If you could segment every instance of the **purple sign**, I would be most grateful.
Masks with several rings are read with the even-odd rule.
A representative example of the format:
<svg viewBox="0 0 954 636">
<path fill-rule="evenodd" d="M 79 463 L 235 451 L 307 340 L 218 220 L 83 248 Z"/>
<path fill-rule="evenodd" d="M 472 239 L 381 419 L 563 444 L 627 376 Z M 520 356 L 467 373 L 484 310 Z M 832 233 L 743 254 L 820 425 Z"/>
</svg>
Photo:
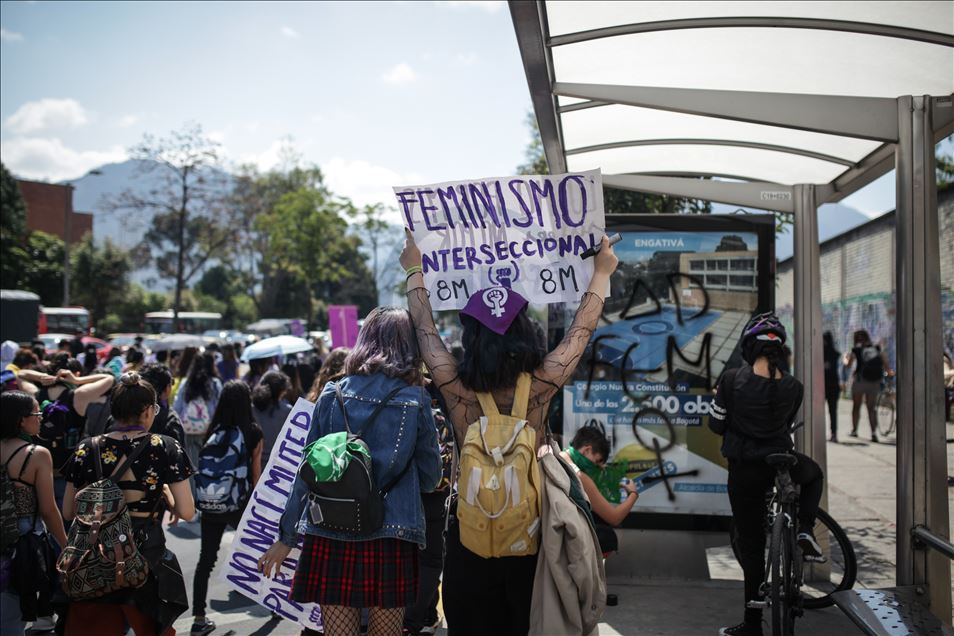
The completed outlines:
<svg viewBox="0 0 954 636">
<path fill-rule="evenodd" d="M 357 320 L 357 306 L 351 305 L 330 305 L 328 308 L 328 319 L 332 342 L 332 348 L 343 347 L 353 347 L 357 339 L 359 328 Z"/>
<path fill-rule="evenodd" d="M 291 321 L 289 326 L 291 331 L 291 335 L 298 337 L 303 337 L 305 334 L 305 330 L 300 319 L 295 319 Z"/>
</svg>

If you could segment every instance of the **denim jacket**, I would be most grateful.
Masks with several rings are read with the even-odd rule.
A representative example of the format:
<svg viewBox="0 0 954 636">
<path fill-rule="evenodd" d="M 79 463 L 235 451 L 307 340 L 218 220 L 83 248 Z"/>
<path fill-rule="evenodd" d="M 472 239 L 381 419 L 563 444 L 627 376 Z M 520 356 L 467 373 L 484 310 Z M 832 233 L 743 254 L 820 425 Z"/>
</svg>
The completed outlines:
<svg viewBox="0 0 954 636">
<path fill-rule="evenodd" d="M 374 482 L 377 488 L 382 488 L 402 471 L 409 461 L 412 465 L 392 488 L 385 499 L 383 526 L 373 534 L 361 535 L 324 529 L 312 524 L 308 512 L 308 488 L 300 478 L 296 478 L 280 523 L 280 539 L 285 545 L 296 547 L 298 532 L 337 540 L 356 541 L 383 538 L 395 538 L 425 545 L 425 523 L 421 493 L 433 491 L 441 479 L 442 467 L 435 425 L 427 392 L 421 386 L 409 386 L 401 380 L 377 373 L 369 376 L 347 376 L 339 381 L 352 432 L 361 436 L 370 449 Z M 306 441 L 306 445 L 325 435 L 345 430 L 343 418 L 335 394 L 335 382 L 328 382 L 319 397 Z M 403 389 L 395 395 L 381 412 L 370 431 L 361 430 L 364 421 L 387 394 L 403 384 Z"/>
</svg>

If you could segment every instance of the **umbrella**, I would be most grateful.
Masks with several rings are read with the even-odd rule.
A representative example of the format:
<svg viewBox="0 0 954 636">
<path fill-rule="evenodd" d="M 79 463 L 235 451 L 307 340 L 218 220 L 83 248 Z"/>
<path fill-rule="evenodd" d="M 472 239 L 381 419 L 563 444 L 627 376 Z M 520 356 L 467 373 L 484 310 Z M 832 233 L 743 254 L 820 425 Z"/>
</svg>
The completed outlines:
<svg viewBox="0 0 954 636">
<path fill-rule="evenodd" d="M 201 336 L 188 334 L 175 334 L 164 336 L 153 343 L 150 347 L 152 351 L 163 351 L 182 350 L 188 347 L 204 347 L 207 343 Z"/>
<path fill-rule="evenodd" d="M 241 357 L 242 361 L 247 361 L 255 359 L 268 358 L 283 355 L 288 355 L 301 352 L 310 351 L 314 348 L 310 343 L 303 339 L 298 337 L 287 335 L 282 335 L 264 339 L 246 348 Z"/>
</svg>

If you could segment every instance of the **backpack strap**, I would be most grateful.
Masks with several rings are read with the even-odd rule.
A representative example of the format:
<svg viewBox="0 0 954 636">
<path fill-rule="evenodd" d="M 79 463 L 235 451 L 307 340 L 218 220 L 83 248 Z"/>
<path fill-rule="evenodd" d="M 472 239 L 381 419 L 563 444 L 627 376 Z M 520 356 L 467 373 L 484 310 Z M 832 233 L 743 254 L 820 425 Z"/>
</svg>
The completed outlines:
<svg viewBox="0 0 954 636">
<path fill-rule="evenodd" d="M 362 432 L 368 431 L 377 418 L 393 397 L 406 387 L 399 386 L 386 395 L 373 411 L 363 427 Z M 339 404 L 342 414 L 346 430 L 350 435 L 354 435 L 351 429 L 344 403 L 344 400 L 340 390 L 340 384 L 336 382 L 335 390 L 336 394 L 336 398 Z"/>
<path fill-rule="evenodd" d="M 149 445 L 148 435 L 144 436 L 145 442 L 139 445 L 134 447 L 132 451 L 127 454 L 123 461 L 117 468 L 112 471 L 109 478 L 113 481 L 118 483 L 122 476 L 131 465 Z M 92 438 L 91 443 L 94 455 L 94 459 L 97 481 L 103 478 L 103 471 L 100 452 L 100 444 L 105 435 Z"/>
<path fill-rule="evenodd" d="M 513 404 L 511 412 L 511 416 L 521 419 L 526 419 L 527 415 L 532 377 L 529 373 L 524 372 L 519 375 L 516 386 Z"/>
<path fill-rule="evenodd" d="M 500 415 L 493 396 L 489 393 L 483 392 L 476 392 L 475 394 L 481 407 L 482 413 L 486 416 Z"/>
</svg>

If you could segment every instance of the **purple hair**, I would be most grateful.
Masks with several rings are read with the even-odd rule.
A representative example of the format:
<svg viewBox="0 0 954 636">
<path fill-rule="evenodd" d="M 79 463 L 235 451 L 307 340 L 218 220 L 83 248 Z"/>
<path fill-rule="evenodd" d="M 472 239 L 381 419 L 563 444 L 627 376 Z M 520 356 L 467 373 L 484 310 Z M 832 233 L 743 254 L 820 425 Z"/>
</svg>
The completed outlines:
<svg viewBox="0 0 954 636">
<path fill-rule="evenodd" d="M 372 310 L 367 317 L 359 333 L 356 344 L 345 360 L 343 369 L 345 375 L 369 375 L 380 372 L 390 377 L 399 378 L 410 384 L 420 384 L 422 380 L 422 360 L 409 312 L 405 309 L 393 306 L 383 306 Z"/>
</svg>

